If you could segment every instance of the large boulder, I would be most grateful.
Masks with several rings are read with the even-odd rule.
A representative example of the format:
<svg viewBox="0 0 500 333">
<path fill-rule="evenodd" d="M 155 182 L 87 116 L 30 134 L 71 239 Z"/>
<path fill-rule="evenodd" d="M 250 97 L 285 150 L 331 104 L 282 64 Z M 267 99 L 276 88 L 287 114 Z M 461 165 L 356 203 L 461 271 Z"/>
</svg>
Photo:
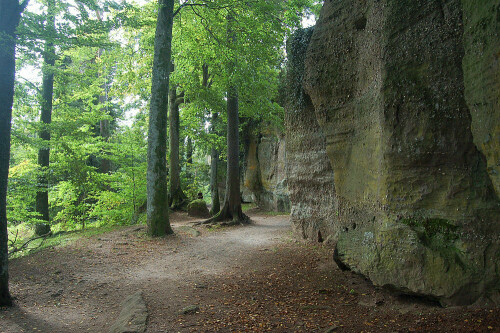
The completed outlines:
<svg viewBox="0 0 500 333">
<path fill-rule="evenodd" d="M 210 217 L 210 215 L 206 202 L 202 199 L 198 199 L 190 202 L 187 207 L 188 215 L 192 217 L 206 218 Z"/>
<path fill-rule="evenodd" d="M 287 108 L 289 139 L 287 145 L 290 172 L 288 179 L 294 224 L 304 237 L 320 239 L 319 235 L 307 230 L 320 230 L 322 239 L 329 238 L 336 242 L 336 259 L 346 267 L 367 276 L 375 283 L 409 293 L 431 297 L 445 304 L 469 304 L 487 293 L 500 290 L 500 210 L 495 177 L 499 151 L 496 145 L 499 126 L 497 89 L 480 90 L 487 86 L 483 78 L 474 77 L 471 82 L 464 81 L 462 62 L 469 78 L 473 76 L 471 41 L 488 39 L 482 51 L 487 53 L 477 66 L 485 73 L 498 59 L 498 39 L 491 39 L 494 34 L 472 29 L 464 31 L 464 16 L 468 27 L 475 27 L 481 19 L 486 31 L 498 31 L 493 11 L 495 1 L 485 1 L 473 6 L 461 1 L 393 0 L 374 1 L 354 0 L 325 1 L 307 51 L 304 82 L 306 94 L 295 96 L 302 106 Z M 476 133 L 487 133 L 496 143 L 477 147 Z M 482 114 L 471 115 L 471 97 L 487 104 L 476 107 Z M 331 168 L 330 172 L 320 156 L 326 152 Z M 498 85 L 498 75 L 491 73 L 486 78 Z M 291 142 L 297 136 L 301 142 Z"/>
</svg>

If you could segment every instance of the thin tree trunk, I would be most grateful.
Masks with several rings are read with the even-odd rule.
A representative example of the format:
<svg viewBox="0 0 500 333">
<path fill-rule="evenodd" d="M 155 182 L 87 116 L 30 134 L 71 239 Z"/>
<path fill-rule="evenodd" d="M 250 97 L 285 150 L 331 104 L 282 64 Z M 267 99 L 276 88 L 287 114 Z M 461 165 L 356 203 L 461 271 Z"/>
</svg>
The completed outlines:
<svg viewBox="0 0 500 333">
<path fill-rule="evenodd" d="M 188 136 L 187 138 L 186 149 L 186 176 L 188 180 L 191 180 L 192 178 L 191 169 L 193 161 L 192 159 L 193 153 L 193 146 L 191 137 Z"/>
<path fill-rule="evenodd" d="M 40 138 L 44 141 L 43 146 L 38 151 L 38 163 L 41 173 L 38 180 L 38 190 L 36 194 L 36 210 L 38 214 L 38 218 L 46 222 L 36 224 L 35 233 L 37 236 L 44 235 L 50 232 L 49 216 L 48 185 L 47 172 L 49 167 L 50 147 L 50 131 L 49 127 L 51 123 L 53 103 L 54 73 L 55 58 L 56 58 L 54 43 L 50 40 L 55 29 L 55 2 L 52 0 L 48 2 L 48 10 L 46 27 L 45 29 L 48 34 L 48 39 L 45 43 L 45 48 L 43 57 L 44 61 L 42 72 L 43 72 L 41 110 L 40 121 L 42 128 L 39 134 Z"/>
<path fill-rule="evenodd" d="M 15 31 L 19 23 L 21 13 L 27 4 L 26 0 L 21 6 L 17 1 L 7 0 L 0 0 L 0 34 L 2 42 L 2 47 L 0 47 L 0 306 L 8 306 L 12 305 L 12 299 L 9 292 L 8 277 L 8 238 L 6 208 L 6 204 L 10 151 L 10 142 L 12 110 L 14 91 L 15 69 L 15 56 L 16 36 Z"/>
<path fill-rule="evenodd" d="M 110 134 L 109 121 L 108 119 L 102 119 L 99 123 L 99 133 L 105 142 L 109 141 Z M 99 172 L 106 174 L 110 172 L 111 168 L 111 161 L 106 158 L 102 158 L 99 165 Z M 107 100 L 107 86 L 106 81 L 100 86 L 104 93 L 99 96 L 98 101 L 99 105 L 105 104 Z M 96 10 L 96 15 L 102 24 L 102 13 L 100 10 Z M 101 58 L 105 50 L 99 47 L 97 58 Z"/>
<path fill-rule="evenodd" d="M 161 236 L 174 233 L 169 223 L 168 208 L 168 191 L 166 161 L 166 143 L 168 99 L 168 93 L 171 58 L 171 49 L 174 0 L 159 0 L 157 24 L 155 36 L 154 57 L 152 79 L 152 94 L 150 104 L 148 136 L 148 157 L 147 180 L 147 233 L 152 236 Z"/>
<path fill-rule="evenodd" d="M 169 171 L 170 187 L 169 206 L 173 209 L 179 208 L 185 203 L 187 198 L 182 190 L 180 180 L 180 169 L 179 146 L 179 105 L 183 99 L 182 96 L 178 96 L 176 86 L 170 88 L 169 93 L 169 144 L 170 148 L 169 163 Z"/>
<path fill-rule="evenodd" d="M 212 202 L 212 206 L 210 211 L 210 215 L 213 216 L 220 212 L 220 206 L 218 186 L 218 169 L 219 153 L 216 147 L 215 142 L 211 150 L 211 155 L 210 178 L 210 185 Z M 216 123 L 218 116 L 217 112 L 213 112 L 212 116 L 211 131 L 213 134 L 217 134 L 216 127 Z"/>
<path fill-rule="evenodd" d="M 110 137 L 110 124 L 108 119 L 102 119 L 99 123 L 99 133 L 105 142 L 108 142 Z M 102 158 L 99 167 L 99 172 L 106 174 L 111 171 L 111 161 L 107 158 Z M 104 82 L 101 87 L 104 93 L 99 96 L 98 102 L 101 106 L 107 102 L 107 86 Z M 98 49 L 98 57 L 101 57 L 104 52 L 104 49 Z"/>
<path fill-rule="evenodd" d="M 218 152 L 215 148 L 211 148 L 211 156 L 210 179 L 210 185 L 212 202 L 212 206 L 210 211 L 210 215 L 213 216 L 217 214 L 220 210 L 220 206 L 218 186 L 218 176 L 217 178 L 218 170 L 218 166 L 219 156 Z"/>
</svg>

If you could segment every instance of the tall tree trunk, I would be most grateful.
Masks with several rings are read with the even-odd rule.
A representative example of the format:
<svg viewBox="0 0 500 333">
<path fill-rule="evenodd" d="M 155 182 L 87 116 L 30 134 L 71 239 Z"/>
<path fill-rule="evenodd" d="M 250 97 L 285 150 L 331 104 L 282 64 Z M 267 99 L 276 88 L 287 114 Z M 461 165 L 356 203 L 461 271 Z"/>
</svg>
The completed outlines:
<svg viewBox="0 0 500 333">
<path fill-rule="evenodd" d="M 232 219 L 233 223 L 244 223 L 248 222 L 248 217 L 243 214 L 241 206 L 240 180 L 239 159 L 239 115 L 238 96 L 236 88 L 234 86 L 230 86 L 228 90 L 227 107 L 227 165 L 226 194 L 225 194 L 224 205 L 218 220 L 227 219 Z"/>
<path fill-rule="evenodd" d="M 224 204 L 219 214 L 205 222 L 217 222 L 225 220 L 232 220 L 231 224 L 249 223 L 249 219 L 242 211 L 241 203 L 240 182 L 239 159 L 239 106 L 237 89 L 233 82 L 229 84 L 227 95 L 227 167 L 226 190 Z M 227 17 L 227 31 L 229 43 L 233 43 L 237 40 L 235 33 L 232 29 L 232 24 L 234 19 L 230 13 Z M 235 69 L 235 63 L 231 61 L 228 65 L 228 73 L 230 76 Z"/>
<path fill-rule="evenodd" d="M 99 133 L 102 138 L 105 142 L 108 142 L 110 137 L 110 124 L 108 119 L 101 119 L 99 123 Z M 111 161 L 107 158 L 102 158 L 99 167 L 99 172 L 107 174 L 111 171 Z M 107 84 L 103 83 L 101 87 L 104 93 L 100 95 L 98 101 L 99 105 L 104 105 L 107 101 Z M 103 48 L 98 50 L 98 56 L 101 57 L 104 52 Z"/>
<path fill-rule="evenodd" d="M 12 110 L 14 91 L 15 69 L 15 56 L 16 36 L 15 31 L 19 23 L 21 13 L 27 4 L 27 0 L 20 6 L 18 1 L 6 0 L 0 0 L 0 40 L 2 45 L 0 48 L 0 306 L 8 306 L 12 305 L 12 300 L 9 292 L 8 279 L 8 238 L 6 208 L 6 204 L 10 151 L 10 142 Z"/>
<path fill-rule="evenodd" d="M 174 0 L 159 0 L 157 24 L 155 35 L 154 58 L 152 76 L 152 94 L 150 104 L 148 136 L 148 157 L 147 180 L 147 233 L 152 236 L 161 236 L 174 233 L 169 223 L 168 208 L 168 191 L 166 161 L 166 143 L 169 77 L 170 73 L 173 14 Z"/>
<path fill-rule="evenodd" d="M 191 180 L 192 178 L 191 169 L 193 161 L 192 159 L 193 153 L 193 146 L 191 137 L 188 136 L 187 138 L 186 149 L 186 176 L 188 180 Z"/>
<path fill-rule="evenodd" d="M 36 210 L 38 214 L 38 218 L 46 222 L 36 224 L 35 234 L 40 235 L 44 235 L 50 233 L 49 214 L 48 189 L 48 183 L 47 172 L 49 167 L 50 145 L 50 131 L 49 127 L 51 123 L 53 102 L 54 72 L 55 59 L 56 57 L 54 43 L 50 40 L 55 30 L 55 4 L 54 0 L 49 0 L 48 5 L 47 19 L 45 31 L 48 35 L 45 45 L 44 55 L 43 56 L 44 62 L 42 70 L 43 76 L 42 87 L 41 110 L 40 121 L 42 129 L 39 134 L 40 138 L 44 141 L 43 145 L 38 151 L 38 163 L 41 173 L 38 180 L 38 189 L 36 195 Z"/>
<path fill-rule="evenodd" d="M 109 141 L 110 134 L 109 121 L 108 119 L 102 119 L 99 123 L 99 133 L 105 142 Z M 111 161 L 106 158 L 102 158 L 99 165 L 99 172 L 106 174 L 110 172 L 111 168 Z M 105 104 L 107 100 L 107 86 L 106 81 L 101 86 L 101 88 L 104 93 L 99 96 L 98 101 L 99 105 Z M 96 15 L 101 24 L 103 20 L 102 17 L 102 13 L 100 10 L 96 10 Z M 104 53 L 104 49 L 100 48 L 99 47 L 97 57 L 101 58 Z"/>
<path fill-rule="evenodd" d="M 210 185 L 212 202 L 212 206 L 210 211 L 210 215 L 213 216 L 220 212 L 220 206 L 218 186 L 218 169 L 219 153 L 216 147 L 216 144 L 214 143 L 211 150 L 210 180 Z M 218 116 L 217 112 L 213 112 L 212 115 L 211 131 L 213 134 L 217 134 L 216 128 L 216 123 Z"/>
<path fill-rule="evenodd" d="M 178 97 L 176 86 L 170 87 L 169 96 L 169 146 L 170 150 L 169 161 L 169 173 L 170 185 L 169 206 L 173 209 L 179 208 L 185 203 L 187 198 L 182 190 L 180 180 L 180 169 L 179 146 L 179 104 L 183 101 L 182 94 Z"/>
<path fill-rule="evenodd" d="M 210 211 L 210 215 L 213 216 L 217 214 L 220 210 L 220 206 L 218 186 L 218 169 L 219 153 L 214 146 L 211 150 L 211 155 L 210 178 L 210 185 L 212 202 L 212 206 Z"/>
</svg>

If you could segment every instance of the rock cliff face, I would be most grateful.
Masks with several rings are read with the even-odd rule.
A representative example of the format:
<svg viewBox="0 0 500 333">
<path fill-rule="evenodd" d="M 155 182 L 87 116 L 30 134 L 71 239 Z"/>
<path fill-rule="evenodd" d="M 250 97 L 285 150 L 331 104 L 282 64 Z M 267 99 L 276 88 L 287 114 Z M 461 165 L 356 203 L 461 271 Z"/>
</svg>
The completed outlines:
<svg viewBox="0 0 500 333">
<path fill-rule="evenodd" d="M 333 180 L 334 176 L 326 151 L 326 141 L 322 130 L 318 123 L 310 97 L 305 92 L 302 87 L 305 55 L 313 30 L 298 30 L 293 39 L 287 45 L 288 62 L 287 85 L 286 125 L 287 159 L 287 171 L 288 187 L 291 204 L 291 220 L 294 230 L 304 238 L 316 241 L 322 241 L 335 236 L 340 225 L 335 222 L 337 205 Z"/>
<path fill-rule="evenodd" d="M 465 55 L 463 59 L 463 64 L 466 100 L 472 117 L 472 131 L 475 145 L 486 157 L 489 176 L 493 183 L 497 196 L 500 196 L 500 70 L 500 4 L 495 0 L 483 0 L 479 6 L 477 2 L 463 0 L 464 36 Z"/>
<path fill-rule="evenodd" d="M 251 202 L 255 202 L 261 209 L 271 211 L 290 212 L 290 202 L 288 194 L 285 164 L 286 166 L 285 145 L 284 136 L 277 131 L 267 130 L 261 130 L 258 137 L 251 133 L 248 134 L 245 142 L 246 150 L 244 174 L 242 188 L 244 201 Z"/>
<path fill-rule="evenodd" d="M 499 79 L 498 64 L 500 7 L 497 1 L 472 2 L 468 1 L 387 0 L 377 1 L 353 0 L 326 0 L 307 50 L 303 82 L 306 92 L 292 95 L 294 102 L 287 106 L 287 151 L 290 198 L 292 206 L 292 222 L 305 238 L 336 241 L 336 259 L 351 269 L 367 276 L 376 284 L 438 299 L 444 304 L 469 304 L 485 294 L 500 288 L 500 207 L 498 198 L 499 138 Z M 290 73 L 292 90 L 301 72 L 299 59 L 296 73 Z M 295 47 L 297 55 L 304 54 L 305 47 Z M 294 40 L 306 41 L 302 31 Z"/>
</svg>

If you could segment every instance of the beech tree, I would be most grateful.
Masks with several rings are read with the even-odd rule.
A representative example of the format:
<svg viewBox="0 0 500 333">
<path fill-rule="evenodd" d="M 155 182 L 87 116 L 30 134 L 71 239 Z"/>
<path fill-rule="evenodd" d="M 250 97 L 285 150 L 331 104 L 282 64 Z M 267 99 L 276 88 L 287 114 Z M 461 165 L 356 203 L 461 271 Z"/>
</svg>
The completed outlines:
<svg viewBox="0 0 500 333">
<path fill-rule="evenodd" d="M 17 0 L 0 0 L 0 306 L 11 306 L 12 300 L 9 292 L 8 279 L 8 236 L 7 227 L 6 204 L 7 189 L 10 153 L 10 142 L 12 110 L 14 91 L 15 67 L 16 29 L 19 23 L 21 14 L 27 5 L 27 0 L 20 4 Z"/>
<path fill-rule="evenodd" d="M 166 145 L 169 78 L 171 66 L 171 51 L 173 16 L 174 0 L 159 0 L 157 23 L 155 35 L 150 108 L 149 114 L 148 145 L 147 194 L 147 225 L 148 234 L 152 236 L 161 236 L 174 233 L 169 223 L 168 208 L 168 194 L 166 160 L 167 149 Z"/>
<path fill-rule="evenodd" d="M 227 172 L 225 197 L 223 207 L 218 214 L 206 222 L 216 222 L 223 221 L 228 219 L 232 220 L 231 224 L 245 223 L 249 223 L 249 218 L 242 212 L 240 186 L 239 153 L 239 110 L 238 91 L 235 83 L 230 80 L 227 92 Z M 230 46 L 236 42 L 236 34 L 233 30 L 234 18 L 232 13 L 228 13 L 227 18 L 227 39 Z M 230 58 L 228 66 L 228 71 L 230 78 L 235 68 L 235 60 Z"/>
<path fill-rule="evenodd" d="M 36 224 L 35 233 L 38 235 L 44 235 L 50 233 L 49 214 L 48 187 L 48 182 L 46 174 L 49 166 L 50 148 L 50 129 L 48 128 L 51 124 L 52 114 L 54 82 L 54 67 L 56 58 L 54 42 L 50 39 L 54 38 L 55 28 L 55 0 L 49 0 L 47 7 L 46 35 L 45 48 L 43 54 L 43 63 L 42 72 L 43 78 L 41 96 L 41 110 L 40 117 L 41 129 L 39 136 L 44 142 L 44 146 L 40 147 L 38 151 L 38 164 L 40 169 L 39 184 L 39 188 L 36 194 L 36 209 L 39 219 L 46 222 Z"/>
<path fill-rule="evenodd" d="M 169 156 L 169 181 L 170 185 L 169 196 L 169 206 L 173 209 L 179 208 L 186 203 L 187 198 L 181 187 L 180 167 L 179 148 L 179 143 L 180 137 L 179 133 L 180 129 L 179 121 L 179 105 L 184 102 L 183 93 L 177 94 L 177 86 L 173 85 L 169 91 L 169 149 L 170 147 Z"/>
</svg>

